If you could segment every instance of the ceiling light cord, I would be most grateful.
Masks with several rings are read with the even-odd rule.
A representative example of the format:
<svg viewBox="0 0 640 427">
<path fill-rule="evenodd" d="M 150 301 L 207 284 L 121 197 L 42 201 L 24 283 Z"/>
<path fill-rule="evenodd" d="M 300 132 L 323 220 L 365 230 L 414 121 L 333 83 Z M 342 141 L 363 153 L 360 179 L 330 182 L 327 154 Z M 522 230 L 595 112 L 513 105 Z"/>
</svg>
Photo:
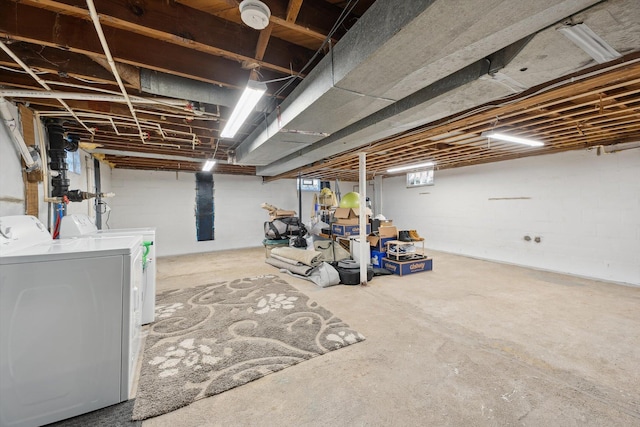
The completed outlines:
<svg viewBox="0 0 640 427">
<path fill-rule="evenodd" d="M 301 78 L 301 74 L 309 67 L 328 43 L 330 43 L 332 36 L 357 4 L 359 0 L 349 0 L 326 37 L 321 45 L 305 65 L 297 72 L 295 76 L 291 76 L 291 79 L 275 92 L 273 96 L 275 98 L 290 86 L 297 78 Z"/>
<path fill-rule="evenodd" d="M 273 111 L 277 106 L 277 97 L 281 94 L 295 81 L 302 78 L 302 75 L 306 69 L 310 66 L 327 44 L 330 45 L 331 54 L 333 54 L 333 49 L 331 45 L 331 39 L 333 35 L 359 2 L 359 0 L 349 0 L 343 9 L 341 13 L 320 46 L 314 54 L 300 70 L 294 75 L 284 77 L 279 79 L 275 79 L 263 82 L 264 83 L 268 83 L 287 80 L 285 83 L 270 96 L 270 101 L 267 109 Z M 276 104 L 274 108 L 273 104 Z"/>
</svg>

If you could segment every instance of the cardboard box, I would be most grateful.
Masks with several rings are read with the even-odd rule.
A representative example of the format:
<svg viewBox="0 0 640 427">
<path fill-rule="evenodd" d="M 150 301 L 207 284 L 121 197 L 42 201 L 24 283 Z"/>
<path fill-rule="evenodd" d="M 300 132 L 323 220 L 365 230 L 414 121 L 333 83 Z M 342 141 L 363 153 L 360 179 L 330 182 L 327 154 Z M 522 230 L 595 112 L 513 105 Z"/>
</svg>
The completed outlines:
<svg viewBox="0 0 640 427">
<path fill-rule="evenodd" d="M 380 252 L 386 252 L 386 244 L 384 244 L 388 241 L 395 240 L 395 238 L 390 237 L 382 238 L 378 236 L 374 235 L 370 235 L 366 237 L 368 241 L 373 250 L 376 250 Z"/>
<path fill-rule="evenodd" d="M 382 268 L 383 264 L 383 259 L 386 258 L 386 253 L 384 252 L 379 251 L 375 250 L 371 250 L 371 264 L 375 267 Z"/>
<path fill-rule="evenodd" d="M 373 232 L 378 231 L 379 227 L 384 226 L 392 226 L 394 221 L 390 220 L 386 220 L 372 219 L 371 222 L 372 226 L 372 230 Z"/>
<path fill-rule="evenodd" d="M 335 222 L 336 224 L 347 225 L 359 225 L 359 218 L 352 218 L 350 219 L 339 219 Z"/>
<path fill-rule="evenodd" d="M 383 258 L 383 267 L 388 270 L 397 275 L 402 276 L 419 272 L 426 271 L 431 271 L 433 266 L 431 258 L 425 258 L 420 260 L 400 261 L 393 260 L 389 258 Z"/>
<path fill-rule="evenodd" d="M 343 225 L 359 225 L 359 214 L 358 216 L 359 211 L 355 209 L 351 208 L 336 208 L 336 210 L 334 213 L 334 217 L 337 221 L 335 223 Z"/>
<path fill-rule="evenodd" d="M 380 226 L 378 230 L 378 233 L 381 238 L 386 238 L 391 237 L 389 238 L 397 239 L 398 235 L 398 231 L 396 226 Z"/>
<path fill-rule="evenodd" d="M 359 225 L 351 225 L 335 223 L 332 226 L 332 231 L 333 235 L 338 236 L 352 236 L 359 235 L 360 231 Z M 368 234 L 370 231 L 370 226 L 368 223 L 366 226 L 366 233 Z"/>
<path fill-rule="evenodd" d="M 343 208 L 337 207 L 334 213 L 334 217 L 339 220 L 341 219 L 345 219 L 358 218 L 358 211 L 352 208 Z"/>
</svg>

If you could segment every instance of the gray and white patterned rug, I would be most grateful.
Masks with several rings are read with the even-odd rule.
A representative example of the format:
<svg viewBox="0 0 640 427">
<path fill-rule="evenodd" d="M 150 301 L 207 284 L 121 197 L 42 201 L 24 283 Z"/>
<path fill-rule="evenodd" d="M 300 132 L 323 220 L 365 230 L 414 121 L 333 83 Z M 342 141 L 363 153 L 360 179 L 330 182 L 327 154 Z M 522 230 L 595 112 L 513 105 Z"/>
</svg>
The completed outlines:
<svg viewBox="0 0 640 427">
<path fill-rule="evenodd" d="M 220 393 L 309 359 L 363 340 L 362 335 L 277 276 L 268 275 L 200 286 L 161 293 L 156 301 L 156 322 L 152 324 L 146 340 L 140 377 L 133 413 L 133 420 L 140 420 L 170 412 L 200 399 Z"/>
</svg>

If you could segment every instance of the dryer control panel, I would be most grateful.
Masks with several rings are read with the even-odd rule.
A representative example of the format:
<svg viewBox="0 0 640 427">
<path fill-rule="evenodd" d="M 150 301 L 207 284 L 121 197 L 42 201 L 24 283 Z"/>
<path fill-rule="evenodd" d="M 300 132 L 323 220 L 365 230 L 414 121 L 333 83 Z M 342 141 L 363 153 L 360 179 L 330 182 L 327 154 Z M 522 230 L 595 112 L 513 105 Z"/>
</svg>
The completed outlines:
<svg viewBox="0 0 640 427">
<path fill-rule="evenodd" d="M 82 214 L 70 214 L 65 216 L 61 219 L 60 230 L 60 238 L 67 238 L 78 237 L 96 233 L 98 229 L 89 216 Z"/>
</svg>

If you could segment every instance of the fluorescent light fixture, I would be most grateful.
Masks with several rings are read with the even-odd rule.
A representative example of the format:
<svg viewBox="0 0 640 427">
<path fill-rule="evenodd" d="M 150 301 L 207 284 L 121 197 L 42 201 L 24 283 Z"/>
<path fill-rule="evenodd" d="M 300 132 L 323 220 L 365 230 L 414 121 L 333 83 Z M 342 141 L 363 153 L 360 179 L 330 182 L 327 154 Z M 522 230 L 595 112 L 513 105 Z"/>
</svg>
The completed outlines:
<svg viewBox="0 0 640 427">
<path fill-rule="evenodd" d="M 604 63 L 620 57 L 622 55 L 614 49 L 585 24 L 578 24 L 570 26 L 564 26 L 557 29 L 575 44 L 583 50 L 597 62 L 600 63 Z"/>
<path fill-rule="evenodd" d="M 506 134 L 494 132 L 483 132 L 482 136 L 494 139 L 510 142 L 522 144 L 534 147 L 544 146 L 544 143 L 539 141 L 534 140 L 525 138 L 517 137 Z"/>
<path fill-rule="evenodd" d="M 416 169 L 429 167 L 434 166 L 434 162 L 427 162 L 425 163 L 417 164 L 398 167 L 387 169 L 388 174 L 389 173 L 400 172 L 400 171 Z"/>
<path fill-rule="evenodd" d="M 266 83 L 258 82 L 259 81 L 249 80 L 248 84 L 240 98 L 224 128 L 220 135 L 223 138 L 233 138 L 237 132 L 245 121 L 267 89 Z"/>
<path fill-rule="evenodd" d="M 208 172 L 211 171 L 216 162 L 215 160 L 207 160 L 204 164 L 202 168 L 202 171 Z"/>
</svg>

